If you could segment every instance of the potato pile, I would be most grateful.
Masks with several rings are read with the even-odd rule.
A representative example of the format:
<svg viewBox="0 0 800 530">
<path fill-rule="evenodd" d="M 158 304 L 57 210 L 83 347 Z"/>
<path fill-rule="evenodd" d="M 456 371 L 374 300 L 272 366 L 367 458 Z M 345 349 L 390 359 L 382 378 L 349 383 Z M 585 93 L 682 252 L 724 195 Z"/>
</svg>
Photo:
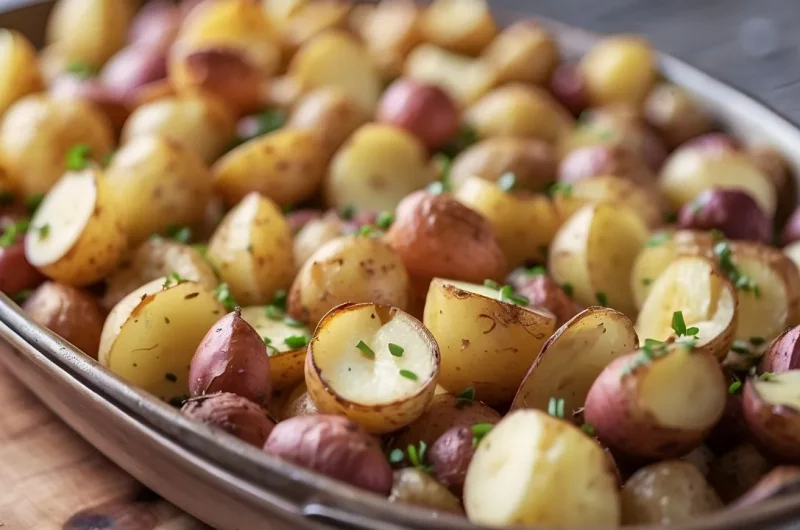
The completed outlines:
<svg viewBox="0 0 800 530">
<path fill-rule="evenodd" d="M 724 508 L 736 509 L 797 488 L 800 460 L 800 223 L 795 176 L 779 151 L 747 144 L 722 131 L 686 90 L 660 78 L 657 55 L 643 38 L 629 35 L 607 36 L 578 61 L 567 60 L 546 28 L 525 19 L 500 28 L 484 0 L 435 0 L 427 6 L 404 0 L 355 5 L 343 0 L 202 0 L 137 2 L 124 0 L 59 0 L 49 21 L 46 47 L 38 53 L 20 33 L 0 29 L 0 284 L 33 318 L 134 386 L 180 408 L 187 417 L 223 430 L 276 457 L 401 503 L 495 527 L 523 524 L 538 527 L 672 525 Z"/>
</svg>

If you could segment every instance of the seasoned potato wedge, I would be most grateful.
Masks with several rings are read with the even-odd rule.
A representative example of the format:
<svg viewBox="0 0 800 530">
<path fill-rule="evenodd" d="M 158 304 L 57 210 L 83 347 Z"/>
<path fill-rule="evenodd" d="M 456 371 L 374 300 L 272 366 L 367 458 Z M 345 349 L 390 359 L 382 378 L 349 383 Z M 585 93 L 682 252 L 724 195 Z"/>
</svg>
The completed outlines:
<svg viewBox="0 0 800 530">
<path fill-rule="evenodd" d="M 367 121 L 367 114 L 341 89 L 331 86 L 325 86 L 307 93 L 296 104 L 286 124 L 287 128 L 308 130 L 316 136 L 320 145 L 324 149 L 326 157 L 332 156 L 344 143 L 349 136 Z"/>
<path fill-rule="evenodd" d="M 44 193 L 64 174 L 67 152 L 76 144 L 87 144 L 92 156 L 99 159 L 109 153 L 113 144 L 113 132 L 107 119 L 90 104 L 77 99 L 57 100 L 45 94 L 33 94 L 17 100 L 3 115 L 0 124 L 0 156 L 7 171 L 12 185 L 20 190 L 26 197 Z"/>
<path fill-rule="evenodd" d="M 530 408 L 547 411 L 551 398 L 563 399 L 566 418 L 573 412 L 583 407 L 590 388 L 605 366 L 618 357 L 638 349 L 639 341 L 632 322 L 624 315 L 612 309 L 600 307 L 589 307 L 561 327 L 545 343 L 518 390 L 511 409 Z"/>
<path fill-rule="evenodd" d="M 324 191 L 328 205 L 335 207 L 354 207 L 358 209 L 386 210 L 393 211 L 404 197 L 434 180 L 435 172 L 428 164 L 428 156 L 424 145 L 410 132 L 394 126 L 370 123 L 359 128 L 337 152 L 332 161 L 324 185 Z"/>
<path fill-rule="evenodd" d="M 476 130 L 480 137 L 511 136 L 536 138 L 554 145 L 572 126 L 574 121 L 571 115 L 545 90 L 534 86 L 512 83 L 495 89 L 483 96 L 466 110 L 464 117 L 466 122 Z"/>
<path fill-rule="evenodd" d="M 665 458 L 683 455 L 701 444 L 711 429 L 722 416 L 726 400 L 728 386 L 718 361 L 709 354 L 692 350 L 690 343 L 649 343 L 640 350 L 618 358 L 606 367 L 593 384 L 586 399 L 584 418 L 593 428 L 601 442 L 616 451 L 638 458 Z"/>
<path fill-rule="evenodd" d="M 188 394 L 189 365 L 198 346 L 210 328 L 224 313 L 224 309 L 217 300 L 213 292 L 196 282 L 190 281 L 179 282 L 166 278 L 159 278 L 141 287 L 127 296 L 114 307 L 106 320 L 101 337 L 99 355 L 100 363 L 130 383 L 163 399 L 180 397 Z"/>
<path fill-rule="evenodd" d="M 616 475 L 602 447 L 584 434 L 580 429 L 537 410 L 521 410 L 510 413 L 480 441 L 468 470 L 464 490 L 464 503 L 467 515 L 472 522 L 494 526 L 522 525 L 565 528 L 575 526 L 618 527 L 620 520 L 620 502 Z"/>
<path fill-rule="evenodd" d="M 54 280 L 76 286 L 85 286 L 102 279 L 118 266 L 127 245 L 127 238 L 122 218 L 113 197 L 110 184 L 98 169 L 89 168 L 79 171 L 66 173 L 47 194 L 31 221 L 31 228 L 25 237 L 25 255 L 29 263 Z"/>
<path fill-rule="evenodd" d="M 545 195 L 536 195 L 524 192 L 518 193 L 506 192 L 490 181 L 477 177 L 470 177 L 455 193 L 456 198 L 466 205 L 484 216 L 492 226 L 506 258 L 506 262 L 509 267 L 515 267 L 529 260 L 543 262 L 546 258 L 546 250 L 561 223 L 561 219 L 551 200 Z"/>
<path fill-rule="evenodd" d="M 387 0 L 377 4 L 372 12 L 366 16 L 359 32 L 366 45 L 372 59 L 378 66 L 384 78 L 393 78 L 401 75 L 405 59 L 412 49 L 422 42 L 422 33 L 420 28 L 421 8 L 412 0 Z"/>
<path fill-rule="evenodd" d="M 228 284 L 233 297 L 239 304 L 252 305 L 270 302 L 276 290 L 289 287 L 294 271 L 294 265 L 291 251 L 291 232 L 280 210 L 271 200 L 256 193 L 250 193 L 243 198 L 222 220 L 208 243 L 207 258 L 217 270 L 222 281 Z"/>
<path fill-rule="evenodd" d="M 443 89 L 458 103 L 463 107 L 470 105 L 490 90 L 496 84 L 496 73 L 490 66 L 481 61 L 453 53 L 432 44 L 423 44 L 414 48 L 407 58 L 404 70 L 406 76 L 419 81 L 436 85 Z"/>
<path fill-rule="evenodd" d="M 123 46 L 132 15 L 132 10 L 129 4 L 115 0 L 63 0 L 56 3 L 48 21 L 46 32 L 46 40 L 48 44 L 58 46 L 59 54 L 68 62 L 84 62 L 96 67 L 100 66 L 118 50 Z"/>
<path fill-rule="evenodd" d="M 586 306 L 600 304 L 615 308 L 630 316 L 635 315 L 636 309 L 630 283 L 630 275 L 637 255 L 644 246 L 648 236 L 648 229 L 639 216 L 630 209 L 616 205 L 602 203 L 583 206 L 559 228 L 549 250 L 549 272 L 558 283 L 571 285 L 575 300 Z"/>
<path fill-rule="evenodd" d="M 253 306 L 242 308 L 241 313 L 242 318 L 253 327 L 266 344 L 270 367 L 270 377 L 273 389 L 279 391 L 283 391 L 296 387 L 304 378 L 304 368 L 306 353 L 306 346 L 300 338 L 310 339 L 312 333 L 307 326 L 290 318 L 286 318 L 272 306 Z"/>
<path fill-rule="evenodd" d="M 542 85 L 548 81 L 558 65 L 560 53 L 557 44 L 544 28 L 532 21 L 519 21 L 507 27 L 486 47 L 481 55 L 481 60 L 487 63 L 495 70 L 498 83 L 521 82 Z"/>
<path fill-rule="evenodd" d="M 117 209 L 124 222 L 126 231 L 132 243 L 139 243 L 155 233 L 162 233 L 170 226 L 200 223 L 204 217 L 207 204 L 211 197 L 211 176 L 200 159 L 183 145 L 161 136 L 149 135 L 134 138 L 116 152 L 106 172 L 106 179 L 113 194 Z"/>
<path fill-rule="evenodd" d="M 387 433 L 406 426 L 421 416 L 433 399 L 439 367 L 439 349 L 432 335 L 418 320 L 394 307 L 370 303 L 340 305 L 326 315 L 319 324 L 309 345 L 305 368 L 305 378 L 309 393 L 321 413 L 339 414 L 347 416 L 371 433 Z"/>
<path fill-rule="evenodd" d="M 335 239 L 321 246 L 302 266 L 290 289 L 288 303 L 289 313 L 297 319 L 315 326 L 331 309 L 345 302 L 371 302 L 404 309 L 408 306 L 410 282 L 408 274 L 399 255 L 381 240 L 373 237 L 353 235 Z"/>
<path fill-rule="evenodd" d="M 122 133 L 122 142 L 127 143 L 136 137 L 157 134 L 163 135 L 182 144 L 188 149 L 193 152 L 207 164 L 213 162 L 224 150 L 233 135 L 234 127 L 233 117 L 220 101 L 210 96 L 197 94 L 188 94 L 165 98 L 145 104 L 137 108 L 126 121 Z"/>
<path fill-rule="evenodd" d="M 687 328 L 697 328 L 695 347 L 697 351 L 706 352 L 723 361 L 733 343 L 737 328 L 738 318 L 737 308 L 738 298 L 732 284 L 710 260 L 695 256 L 685 256 L 674 260 L 654 283 L 638 315 L 636 327 L 641 336 L 661 341 L 675 337 L 674 322 L 674 313 L 680 311 Z"/>
<path fill-rule="evenodd" d="M 744 417 L 754 442 L 769 457 L 780 463 L 800 463 L 800 399 L 800 370 L 790 370 L 776 374 L 766 373 L 760 377 L 748 379 L 744 389 Z"/>
<path fill-rule="evenodd" d="M 159 237 L 149 239 L 140 245 L 124 263 L 106 279 L 106 289 L 102 301 L 103 307 L 109 310 L 128 294 L 143 285 L 157 278 L 177 274 L 179 278 L 195 281 L 212 290 L 218 285 L 214 271 L 199 251 L 191 246 Z"/>
<path fill-rule="evenodd" d="M 212 168 L 215 189 L 220 193 L 227 204 L 234 205 L 250 193 L 257 192 L 283 206 L 295 204 L 311 197 L 317 189 L 323 177 L 325 158 L 320 149 L 320 143 L 312 132 L 305 130 L 294 130 L 285 129 L 255 138 L 235 148 L 220 158 Z"/>
<path fill-rule="evenodd" d="M 302 46 L 294 56 L 289 66 L 289 75 L 299 82 L 303 92 L 326 86 L 336 87 L 342 90 L 368 114 L 374 112 L 380 96 L 381 88 L 381 76 L 363 45 L 353 37 L 344 31 L 332 30 L 319 35 Z"/>
<path fill-rule="evenodd" d="M 479 285 L 436 278 L 431 282 L 424 309 L 424 322 L 439 344 L 442 360 L 438 383 L 451 392 L 459 392 L 470 386 L 475 387 L 475 398 L 491 404 L 502 404 L 511 401 L 530 366 L 536 358 L 542 346 L 555 330 L 555 317 L 548 312 L 517 305 L 505 300 L 504 291 Z"/>
<path fill-rule="evenodd" d="M 469 55 L 475 55 L 481 52 L 492 40 L 498 31 L 488 4 L 485 0 L 436 0 L 424 11 L 421 22 L 421 28 L 424 40 L 452 51 Z"/>
<path fill-rule="evenodd" d="M 30 93 L 40 90 L 42 86 L 42 78 L 36 58 L 36 50 L 23 34 L 3 28 L 0 32 L 0 63 L 2 67 L 0 77 L 0 116 L 4 113 L 13 102 Z"/>
</svg>

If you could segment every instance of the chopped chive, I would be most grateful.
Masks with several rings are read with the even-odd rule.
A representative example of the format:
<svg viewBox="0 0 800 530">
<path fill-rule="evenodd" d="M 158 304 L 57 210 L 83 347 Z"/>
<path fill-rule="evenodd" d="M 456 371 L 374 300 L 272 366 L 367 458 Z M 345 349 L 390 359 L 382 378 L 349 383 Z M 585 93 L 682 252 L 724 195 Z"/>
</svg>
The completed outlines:
<svg viewBox="0 0 800 530">
<path fill-rule="evenodd" d="M 643 286 L 648 286 L 652 284 L 653 280 L 649 278 L 644 278 L 642 281 Z"/>
<path fill-rule="evenodd" d="M 66 68 L 67 72 L 81 79 L 90 79 L 96 77 L 99 73 L 97 68 L 93 65 L 85 61 L 77 60 L 68 64 Z"/>
<path fill-rule="evenodd" d="M 349 206 L 344 206 L 339 209 L 338 214 L 341 219 L 346 220 L 352 220 L 355 214 L 355 207 L 351 205 L 347 205 Z"/>
<path fill-rule="evenodd" d="M 574 291 L 573 287 L 571 283 L 567 282 L 568 283 L 564 283 L 561 287 L 564 292 L 570 297 L 572 297 L 574 293 Z"/>
<path fill-rule="evenodd" d="M 78 171 L 86 168 L 90 160 L 91 154 L 91 146 L 85 143 L 74 144 L 67 152 L 66 157 L 66 166 L 69 171 Z"/>
<path fill-rule="evenodd" d="M 581 427 L 581 428 L 586 434 L 590 436 L 594 436 L 595 434 L 595 429 L 589 424 L 588 423 L 584 423 Z"/>
<path fill-rule="evenodd" d="M 685 335 L 687 330 L 682 311 L 674 311 L 672 318 L 672 328 L 675 332 L 677 336 L 681 336 Z"/>
<path fill-rule="evenodd" d="M 545 275 L 547 272 L 545 267 L 540 265 L 538 265 L 525 270 L 525 274 L 529 276 L 536 276 Z"/>
<path fill-rule="evenodd" d="M 570 196 L 573 190 L 572 184 L 566 183 L 560 183 L 558 182 L 553 184 L 548 188 L 547 192 L 549 196 L 554 197 L 558 194 L 561 194 L 566 197 Z"/>
<path fill-rule="evenodd" d="M 389 342 L 388 347 L 390 354 L 396 357 L 402 357 L 402 356 L 404 352 L 404 348 L 396 344 L 390 343 Z"/>
<path fill-rule="evenodd" d="M 596 292 L 595 295 L 597 302 L 602 306 L 607 307 L 608 305 L 608 300 L 607 295 L 603 292 Z"/>
<path fill-rule="evenodd" d="M 45 224 L 38 228 L 38 234 L 40 239 L 45 239 L 49 236 L 50 232 L 50 226 L 49 224 Z"/>
<path fill-rule="evenodd" d="M 359 228 L 359 229 L 357 233 L 357 236 L 362 237 L 370 237 L 374 235 L 375 235 L 375 230 L 373 226 L 371 225 L 364 225 Z"/>
<path fill-rule="evenodd" d="M 471 429 L 473 435 L 483 437 L 493 428 L 493 424 L 489 423 L 480 423 L 472 426 Z"/>
<path fill-rule="evenodd" d="M 462 400 L 470 401 L 474 401 L 475 395 L 475 390 L 473 386 L 470 386 L 458 394 L 457 397 Z"/>
<path fill-rule="evenodd" d="M 376 220 L 376 226 L 384 230 L 390 228 L 394 221 L 394 216 L 392 213 L 384 211 L 379 214 Z"/>
<path fill-rule="evenodd" d="M 563 419 L 564 417 L 564 398 L 559 398 L 551 397 L 548 403 L 548 412 L 551 416 Z"/>
<path fill-rule="evenodd" d="M 190 242 L 192 237 L 192 230 L 187 226 L 171 225 L 167 227 L 165 232 L 168 237 L 177 241 L 185 244 Z"/>
<path fill-rule="evenodd" d="M 413 372 L 409 370 L 403 369 L 399 371 L 399 374 L 403 377 L 408 379 L 414 381 L 418 380 L 418 375 Z"/>
<path fill-rule="evenodd" d="M 29 227 L 29 221 L 26 219 L 21 219 L 15 223 L 5 228 L 5 229 L 0 237 L 0 247 L 6 248 L 14 244 L 18 238 L 26 233 Z"/>
<path fill-rule="evenodd" d="M 749 354 L 751 353 L 750 349 L 748 345 L 745 341 L 741 340 L 735 340 L 730 348 L 733 352 L 741 354 Z"/>
<path fill-rule="evenodd" d="M 735 381 L 733 382 L 732 382 L 728 389 L 728 393 L 732 395 L 735 394 L 741 389 L 742 385 L 741 381 Z"/>
<path fill-rule="evenodd" d="M 307 345 L 309 338 L 305 335 L 293 335 L 295 336 L 290 336 L 284 339 L 284 343 L 290 348 L 295 349 L 301 348 Z"/>
<path fill-rule="evenodd" d="M 500 285 L 496 282 L 490 279 L 486 279 L 483 283 L 484 286 L 493 289 L 500 289 Z"/>
<path fill-rule="evenodd" d="M 364 356 L 370 359 L 374 359 L 375 355 L 374 351 L 362 340 L 357 343 L 356 348 L 360 350 Z"/>
</svg>

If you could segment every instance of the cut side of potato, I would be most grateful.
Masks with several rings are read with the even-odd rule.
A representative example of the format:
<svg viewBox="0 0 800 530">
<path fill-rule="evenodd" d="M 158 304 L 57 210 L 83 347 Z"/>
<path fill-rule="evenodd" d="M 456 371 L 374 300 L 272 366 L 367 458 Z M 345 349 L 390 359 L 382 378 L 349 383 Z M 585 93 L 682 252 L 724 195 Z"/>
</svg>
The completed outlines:
<svg viewBox="0 0 800 530">
<path fill-rule="evenodd" d="M 791 370 L 777 374 L 766 373 L 760 377 L 749 379 L 745 384 L 743 400 L 745 421 L 755 444 L 774 461 L 782 463 L 800 464 L 800 370 Z"/>
<path fill-rule="evenodd" d="M 520 386 L 511 409 L 531 408 L 547 411 L 551 398 L 563 399 L 565 415 L 583 407 L 589 390 L 597 377 L 610 362 L 620 356 L 638 349 L 638 338 L 633 324 L 625 315 L 612 309 L 599 307 L 590 307 L 567 322 L 548 340 Z"/>
<path fill-rule="evenodd" d="M 638 316 L 636 327 L 641 336 L 661 341 L 676 337 L 673 323 L 674 313 L 680 310 L 687 328 L 697 327 L 695 348 L 723 360 L 733 343 L 737 328 L 738 316 L 737 309 L 738 301 L 734 287 L 712 262 L 706 258 L 686 256 L 677 258 L 656 280 Z"/>
<path fill-rule="evenodd" d="M 631 287 L 634 297 L 636 308 L 641 309 L 656 280 L 676 258 L 678 253 L 672 231 L 662 230 L 652 234 L 636 258 L 631 275 Z"/>
<path fill-rule="evenodd" d="M 436 85 L 443 89 L 457 102 L 464 108 L 474 102 L 489 91 L 494 86 L 496 79 L 496 73 L 491 67 L 477 60 L 450 52 L 432 44 L 423 44 L 416 47 L 408 56 L 405 66 L 405 75 L 415 80 Z"/>
<path fill-rule="evenodd" d="M 620 501 L 616 475 L 602 447 L 583 433 L 580 429 L 537 410 L 521 410 L 510 413 L 481 440 L 468 469 L 464 489 L 464 505 L 470 521 L 491 526 L 528 525 L 559 528 L 582 526 L 614 527 L 620 524 Z"/>
<path fill-rule="evenodd" d="M 377 63 L 385 77 L 393 78 L 401 75 L 404 61 L 409 52 L 422 41 L 420 28 L 421 8 L 412 0 L 386 0 L 375 5 L 373 11 L 365 18 L 365 22 L 359 30 L 373 59 Z"/>
<path fill-rule="evenodd" d="M 549 249 L 549 272 L 560 285 L 570 284 L 576 301 L 584 306 L 605 305 L 619 310 L 629 316 L 637 314 L 630 283 L 631 273 L 636 257 L 647 241 L 648 229 L 639 216 L 628 208 L 609 204 L 585 205 L 561 226 Z"/>
<path fill-rule="evenodd" d="M 212 291 L 197 282 L 189 281 L 178 282 L 167 278 L 159 278 L 141 287 L 127 296 L 114 307 L 106 320 L 101 337 L 98 360 L 104 366 L 130 383 L 165 400 L 188 395 L 189 366 L 197 348 L 210 328 L 225 312 Z"/>
<path fill-rule="evenodd" d="M 421 23 L 424 39 L 429 42 L 455 52 L 473 55 L 480 53 L 492 40 L 497 32 L 497 28 L 486 0 L 435 0 L 424 12 Z"/>
<path fill-rule="evenodd" d="M 433 397 L 439 368 L 439 350 L 433 336 L 419 321 L 397 308 L 369 303 L 341 305 L 333 310 L 321 321 L 309 346 L 305 369 L 305 378 L 310 395 L 322 413 L 344 414 L 372 433 L 387 433 L 406 426 L 423 414 Z"/>
</svg>

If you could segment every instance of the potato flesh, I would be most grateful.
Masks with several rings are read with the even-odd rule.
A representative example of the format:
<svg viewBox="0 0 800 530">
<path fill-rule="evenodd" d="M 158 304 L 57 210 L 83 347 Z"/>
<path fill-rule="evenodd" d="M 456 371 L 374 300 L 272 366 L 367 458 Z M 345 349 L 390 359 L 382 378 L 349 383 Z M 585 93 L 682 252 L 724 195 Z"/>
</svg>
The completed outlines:
<svg viewBox="0 0 800 530">
<path fill-rule="evenodd" d="M 800 412 L 800 370 L 788 370 L 790 371 L 772 375 L 767 379 L 756 378 L 752 381 L 759 396 L 765 401 L 773 406 L 786 406 Z"/>
<path fill-rule="evenodd" d="M 602 448 L 575 427 L 539 411 L 528 410 L 512 412 L 490 431 L 479 445 L 467 472 L 464 494 L 464 503 L 468 517 L 474 523 L 501 526 L 516 524 L 549 526 L 561 528 L 580 525 L 615 526 L 619 524 L 620 510 L 616 481 Z"/>
<path fill-rule="evenodd" d="M 272 348 L 266 349 L 270 355 L 290 351 L 294 349 L 286 344 L 286 339 L 293 336 L 303 336 L 310 337 L 311 333 L 307 326 L 300 324 L 289 325 L 284 318 L 280 318 L 274 319 L 267 316 L 266 311 L 266 306 L 251 306 L 242 308 L 241 315 L 244 320 L 253 327 L 262 338 L 269 338 L 271 342 L 269 344 Z"/>
<path fill-rule="evenodd" d="M 406 76 L 421 82 L 437 85 L 449 94 L 460 105 L 465 106 L 475 101 L 491 89 L 495 81 L 495 74 L 490 67 L 480 62 L 467 57 L 452 53 L 431 44 L 423 44 L 415 48 L 409 55 L 406 61 L 405 72 Z"/>
<path fill-rule="evenodd" d="M 759 291 L 758 296 L 753 292 L 749 291 L 737 290 L 739 301 L 739 314 L 736 339 L 747 340 L 753 337 L 763 337 L 770 340 L 780 334 L 786 326 L 792 324 L 789 320 L 791 316 L 788 305 L 789 293 L 786 292 L 786 286 L 782 278 L 771 268 L 758 259 L 747 256 L 740 256 L 734 259 L 740 273 L 753 280 Z"/>
<path fill-rule="evenodd" d="M 341 312 L 332 319 L 323 323 L 323 327 L 318 331 L 313 350 L 314 358 L 323 379 L 338 394 L 348 400 L 367 405 L 374 405 L 391 402 L 416 394 L 429 380 L 434 368 L 430 345 L 405 317 L 395 316 L 384 323 L 372 305 L 362 309 Z M 388 346 L 391 342 L 405 349 L 399 358 L 391 354 Z M 362 340 L 374 353 L 374 358 L 370 358 L 356 347 Z M 400 370 L 406 370 L 416 375 L 417 381 L 400 375 Z"/>
<path fill-rule="evenodd" d="M 658 278 L 672 261 L 676 258 L 677 253 L 673 239 L 671 235 L 666 236 L 663 242 L 653 238 L 660 238 L 662 233 L 655 233 L 651 238 L 652 243 L 648 242 L 636 258 L 631 278 L 631 285 L 636 305 L 640 310 Z"/>
</svg>

